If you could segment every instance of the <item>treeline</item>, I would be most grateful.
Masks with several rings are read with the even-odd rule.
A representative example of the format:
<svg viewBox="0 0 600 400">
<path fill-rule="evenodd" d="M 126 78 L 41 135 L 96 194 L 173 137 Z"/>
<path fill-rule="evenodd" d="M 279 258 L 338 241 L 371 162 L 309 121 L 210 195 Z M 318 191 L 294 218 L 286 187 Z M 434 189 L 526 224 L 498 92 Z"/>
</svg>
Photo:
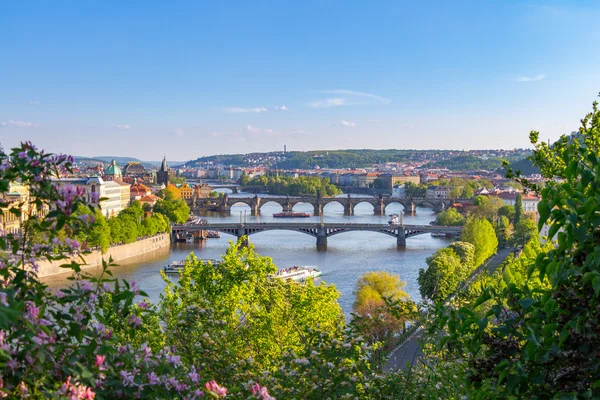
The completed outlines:
<svg viewBox="0 0 600 400">
<path fill-rule="evenodd" d="M 135 201 L 116 216 L 111 218 L 107 218 L 98 210 L 93 211 L 86 207 L 81 205 L 75 210 L 75 215 L 79 216 L 82 220 L 95 221 L 88 233 L 82 230 L 73 233 L 64 231 L 65 237 L 73 237 L 82 242 L 86 241 L 90 246 L 100 248 L 104 253 L 111 245 L 132 243 L 140 238 L 145 237 L 152 236 L 158 233 L 170 232 L 170 222 L 168 217 L 161 213 L 148 213 L 144 211 L 139 201 Z"/>
<path fill-rule="evenodd" d="M 309 177 L 301 176 L 297 178 L 281 176 L 266 176 L 264 175 L 251 179 L 244 175 L 240 181 L 242 186 L 247 186 L 259 189 L 271 194 L 290 195 L 308 195 L 315 196 L 320 195 L 324 197 L 337 195 L 343 192 L 330 182 L 328 178 Z"/>
<path fill-rule="evenodd" d="M 446 160 L 442 160 L 426 164 L 424 168 L 446 168 L 455 171 L 468 171 L 477 170 L 494 171 L 500 169 L 502 166 L 502 162 L 503 158 L 497 157 L 493 157 L 485 159 L 470 155 L 460 155 L 462 156 L 453 157 Z M 516 161 L 523 157 L 514 156 L 512 157 L 507 157 L 507 161 Z"/>
</svg>

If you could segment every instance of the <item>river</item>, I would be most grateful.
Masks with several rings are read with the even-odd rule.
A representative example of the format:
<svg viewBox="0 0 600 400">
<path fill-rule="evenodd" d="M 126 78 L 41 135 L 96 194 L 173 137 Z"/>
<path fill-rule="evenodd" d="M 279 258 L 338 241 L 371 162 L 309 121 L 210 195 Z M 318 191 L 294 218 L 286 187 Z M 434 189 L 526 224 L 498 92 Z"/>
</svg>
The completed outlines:
<svg viewBox="0 0 600 400">
<path fill-rule="evenodd" d="M 339 301 L 345 313 L 351 312 L 354 298 L 353 291 L 358 278 L 366 272 L 380 270 L 398 274 L 407 284 L 405 288 L 413 300 L 420 300 L 417 278 L 419 269 L 426 266 L 425 259 L 438 249 L 448 245 L 450 240 L 432 237 L 428 234 L 408 238 L 406 249 L 397 248 L 395 238 L 376 232 L 349 232 L 329 237 L 327 251 L 316 251 L 316 238 L 302 233 L 289 231 L 267 231 L 250 236 L 250 241 L 260 255 L 271 257 L 279 269 L 296 265 L 317 266 L 323 273 L 321 281 L 335 285 L 341 294 Z M 209 239 L 199 243 L 174 243 L 169 252 L 161 256 L 142 256 L 130 259 L 113 269 L 114 276 L 122 279 L 135 280 L 155 303 L 165 286 L 159 273 L 160 269 L 170 261 L 182 260 L 192 251 L 199 259 L 218 259 L 235 237 L 222 234 L 220 239 Z M 387 223 L 388 216 L 374 216 L 372 204 L 363 203 L 355 206 L 353 216 L 344 216 L 342 204 L 332 203 L 324 207 L 324 220 L 334 222 L 342 221 L 353 222 Z M 275 203 L 262 204 L 261 216 L 250 216 L 250 207 L 240 204 L 232 206 L 231 214 L 227 216 L 215 215 L 204 216 L 208 221 L 240 222 L 240 214 L 245 214 L 248 222 L 274 222 L 272 214 L 281 211 L 281 206 Z M 417 208 L 415 216 L 405 216 L 405 224 L 428 224 L 436 217 L 430 208 Z M 292 220 L 296 222 L 320 222 L 320 217 L 312 216 L 313 207 L 309 204 L 297 204 L 293 210 L 311 213 L 311 217 Z M 56 288 L 67 285 L 66 275 L 44 278 L 50 287 Z M 400 213 L 403 207 L 395 202 L 387 207 L 386 214 Z"/>
</svg>

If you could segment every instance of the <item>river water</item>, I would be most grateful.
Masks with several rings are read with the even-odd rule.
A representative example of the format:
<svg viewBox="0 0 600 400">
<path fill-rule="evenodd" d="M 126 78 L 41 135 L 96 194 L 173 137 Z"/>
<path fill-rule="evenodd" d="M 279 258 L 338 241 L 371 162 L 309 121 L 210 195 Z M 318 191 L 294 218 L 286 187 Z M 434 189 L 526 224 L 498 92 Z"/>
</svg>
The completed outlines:
<svg viewBox="0 0 600 400">
<path fill-rule="evenodd" d="M 260 255 L 271 257 L 278 268 L 285 268 L 296 265 L 317 266 L 323 273 L 321 281 L 335 285 L 341 294 L 339 301 L 345 313 L 351 312 L 354 298 L 353 291 L 358 278 L 366 272 L 379 270 L 397 274 L 407 283 L 405 289 L 413 300 L 420 300 L 417 280 L 419 268 L 426 267 L 425 259 L 438 249 L 448 245 L 449 239 L 434 238 L 427 234 L 408 238 L 406 249 L 397 248 L 395 237 L 375 232 L 349 232 L 329 237 L 327 251 L 316 251 L 316 238 L 299 232 L 287 231 L 267 231 L 250 236 L 250 241 Z M 169 250 L 157 255 L 145 255 L 127 260 L 112 270 L 115 277 L 136 281 L 155 303 L 158 299 L 165 286 L 159 273 L 160 269 L 171 261 L 183 259 L 192 252 L 200 259 L 219 259 L 235 237 L 222 233 L 220 239 L 208 239 L 199 243 L 175 243 Z M 330 203 L 324 209 L 324 221 L 336 222 L 387 223 L 388 216 L 374 216 L 372 205 L 366 203 L 356 204 L 353 216 L 344 216 L 342 204 Z M 240 214 L 250 222 L 275 222 L 271 214 L 282 211 L 281 206 L 275 203 L 262 204 L 260 216 L 250 216 L 250 207 L 240 204 L 232 206 L 230 215 L 224 216 L 217 214 L 202 216 L 209 221 L 240 222 Z M 417 208 L 414 216 L 405 216 L 404 224 L 428 224 L 436 217 L 431 209 Z M 311 213 L 311 217 L 295 219 L 290 222 L 319 222 L 322 218 L 312 216 L 312 205 L 300 203 L 294 207 L 294 211 Z M 66 275 L 45 278 L 50 287 L 57 288 L 67 284 Z M 400 204 L 394 203 L 387 207 L 386 214 L 400 213 L 403 208 Z"/>
</svg>

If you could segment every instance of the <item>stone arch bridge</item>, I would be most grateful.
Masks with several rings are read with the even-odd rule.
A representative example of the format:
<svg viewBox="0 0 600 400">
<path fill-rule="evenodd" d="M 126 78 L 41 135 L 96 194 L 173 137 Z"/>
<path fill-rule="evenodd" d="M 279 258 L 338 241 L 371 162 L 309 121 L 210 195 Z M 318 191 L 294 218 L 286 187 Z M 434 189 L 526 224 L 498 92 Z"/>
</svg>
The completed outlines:
<svg viewBox="0 0 600 400">
<path fill-rule="evenodd" d="M 178 234 L 209 230 L 230 234 L 239 238 L 271 230 L 287 230 L 299 232 L 315 237 L 318 248 L 327 248 L 327 238 L 339 234 L 352 231 L 369 231 L 382 233 L 395 238 L 399 247 L 405 247 L 407 238 L 418 235 L 430 233 L 441 233 L 449 235 L 459 235 L 462 231 L 462 227 L 422 225 L 396 225 L 365 223 L 312 223 L 278 222 L 274 223 L 211 223 L 204 225 L 172 225 L 172 237 L 175 238 Z"/>
<path fill-rule="evenodd" d="M 411 198 L 371 197 L 327 197 L 305 196 L 270 196 L 230 197 L 226 194 L 218 198 L 198 198 L 194 197 L 187 200 L 192 211 L 199 211 L 209 209 L 224 213 L 229 213 L 233 205 L 240 203 L 248 205 L 251 210 L 251 215 L 259 215 L 261 206 L 269 202 L 273 202 L 281 205 L 284 211 L 292 211 L 295 205 L 301 203 L 312 204 L 315 216 L 320 216 L 323 212 L 324 207 L 330 203 L 340 203 L 344 208 L 344 214 L 350 216 L 354 214 L 354 208 L 357 204 L 364 203 L 368 203 L 373 206 L 375 215 L 385 215 L 385 209 L 389 204 L 396 203 L 402 204 L 406 214 L 414 214 L 416 207 L 427 207 L 431 208 L 436 212 L 440 212 L 452 205 L 455 200 L 448 199 Z"/>
</svg>

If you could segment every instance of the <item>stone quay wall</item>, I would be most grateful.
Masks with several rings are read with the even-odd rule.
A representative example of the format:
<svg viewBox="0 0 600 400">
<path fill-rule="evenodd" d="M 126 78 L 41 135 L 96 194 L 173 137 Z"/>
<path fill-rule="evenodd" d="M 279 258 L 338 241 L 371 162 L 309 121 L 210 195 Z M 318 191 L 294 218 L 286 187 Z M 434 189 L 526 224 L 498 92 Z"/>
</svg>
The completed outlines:
<svg viewBox="0 0 600 400">
<path fill-rule="evenodd" d="M 152 252 L 168 252 L 171 242 L 169 233 L 163 233 L 154 236 L 138 240 L 134 243 L 112 246 L 104 254 L 99 250 L 94 250 L 89 254 L 84 256 L 87 265 L 82 265 L 82 269 L 102 266 L 102 259 L 108 260 L 111 255 L 115 262 L 123 261 L 129 258 Z M 70 272 L 70 269 L 60 268 L 60 266 L 71 261 L 66 259 L 51 262 L 47 260 L 41 260 L 39 263 L 39 270 L 38 277 L 45 277 Z M 82 262 L 79 258 L 74 260 L 78 262 Z"/>
</svg>

